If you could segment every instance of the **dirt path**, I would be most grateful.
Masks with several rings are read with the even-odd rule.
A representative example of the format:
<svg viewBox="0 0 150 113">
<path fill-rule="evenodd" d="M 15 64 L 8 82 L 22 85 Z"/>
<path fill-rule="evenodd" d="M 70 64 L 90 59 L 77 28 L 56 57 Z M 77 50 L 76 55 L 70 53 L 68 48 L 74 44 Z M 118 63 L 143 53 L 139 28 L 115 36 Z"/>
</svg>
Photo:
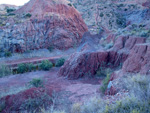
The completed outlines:
<svg viewBox="0 0 150 113">
<path fill-rule="evenodd" d="M 17 67 L 18 64 L 27 63 L 31 63 L 36 64 L 42 62 L 44 60 L 48 60 L 52 62 L 53 63 L 54 63 L 59 59 L 63 57 L 63 58 L 68 56 L 57 56 L 55 57 L 48 57 L 34 58 L 27 58 L 16 60 L 9 60 L 5 62 L 6 65 L 10 67 Z"/>
<path fill-rule="evenodd" d="M 11 94 L 12 92 L 11 88 L 12 90 L 13 88 L 17 89 L 20 89 L 20 87 L 24 87 L 25 86 L 34 78 L 39 78 L 43 79 L 44 83 L 44 87 L 48 90 L 50 88 L 57 91 L 62 91 L 69 92 L 70 94 L 67 98 L 71 100 L 72 101 L 78 102 L 79 101 L 86 100 L 90 97 L 91 97 L 96 94 L 98 94 L 98 92 L 100 85 L 101 80 L 99 79 L 95 79 L 93 78 L 89 79 L 85 79 L 73 80 L 69 80 L 63 77 L 59 77 L 58 78 L 57 73 L 59 69 L 60 68 L 54 68 L 49 71 L 39 71 L 22 74 L 14 75 L 2 78 L 0 78 L 0 91 L 0 95 L 2 95 L 1 93 L 3 93 L 7 91 L 9 95 L 9 91 L 11 90 Z M 24 90 L 23 88 L 22 90 Z"/>
</svg>

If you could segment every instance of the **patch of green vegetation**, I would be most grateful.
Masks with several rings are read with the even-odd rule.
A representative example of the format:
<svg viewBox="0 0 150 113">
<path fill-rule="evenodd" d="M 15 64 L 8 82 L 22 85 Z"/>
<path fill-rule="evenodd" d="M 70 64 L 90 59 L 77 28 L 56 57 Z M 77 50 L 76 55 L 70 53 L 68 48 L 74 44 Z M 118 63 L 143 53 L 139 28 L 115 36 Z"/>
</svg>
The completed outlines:
<svg viewBox="0 0 150 113">
<path fill-rule="evenodd" d="M 31 72 L 32 70 L 36 70 L 36 66 L 35 65 L 31 63 L 27 63 L 26 66 L 28 72 Z"/>
<path fill-rule="evenodd" d="M 26 64 L 19 64 L 18 67 L 17 72 L 19 73 L 23 73 L 27 72 Z"/>
<path fill-rule="evenodd" d="M 5 52 L 4 56 L 7 57 L 11 57 L 12 55 L 13 54 L 9 51 L 5 51 Z"/>
<path fill-rule="evenodd" d="M 61 67 L 63 64 L 64 66 L 65 60 L 64 58 L 59 58 L 61 59 L 57 60 L 55 66 L 57 67 Z"/>
<path fill-rule="evenodd" d="M 12 74 L 12 73 L 11 69 L 7 66 L 5 65 L 1 65 L 0 68 L 0 77 L 8 76 L 8 75 Z"/>
<path fill-rule="evenodd" d="M 49 49 L 48 50 L 51 52 L 53 52 L 54 48 L 55 47 L 51 46 L 47 48 Z"/>
<path fill-rule="evenodd" d="M 39 79 L 40 78 L 37 78 L 33 79 L 33 80 L 29 82 L 29 84 L 35 87 L 43 87 L 43 80 Z"/>
<path fill-rule="evenodd" d="M 106 74 L 111 74 L 112 73 L 112 69 L 101 66 L 97 71 L 96 74 L 98 77 L 106 77 L 108 75 Z"/>
<path fill-rule="evenodd" d="M 36 66 L 33 65 L 35 64 L 29 63 L 25 64 L 19 64 L 18 67 L 17 72 L 20 73 L 31 72 L 31 71 L 36 69 Z"/>
<path fill-rule="evenodd" d="M 12 9 L 8 8 L 7 11 L 7 13 L 11 13 L 12 12 L 16 10 L 14 9 Z"/>
<path fill-rule="evenodd" d="M 80 103 L 77 103 L 73 104 L 73 105 L 71 109 L 71 113 L 80 113 L 81 111 L 81 104 Z"/>
<path fill-rule="evenodd" d="M 100 16 L 101 17 L 105 16 L 104 15 L 101 11 Z"/>
<path fill-rule="evenodd" d="M 125 28 L 126 26 L 126 17 L 125 19 L 123 15 L 118 15 L 115 17 L 117 17 L 116 21 L 117 25 L 121 28 Z"/>
<path fill-rule="evenodd" d="M 103 95 L 107 89 L 107 86 L 110 79 L 110 74 L 107 74 L 106 78 L 102 81 L 102 87 L 101 85 L 100 90 L 102 91 Z"/>
<path fill-rule="evenodd" d="M 22 103 L 20 109 L 21 110 L 26 110 L 29 112 L 35 113 L 34 112 L 38 113 L 39 112 L 41 107 L 45 108 L 52 103 L 52 101 L 51 97 L 47 94 L 46 93 L 42 94 L 41 94 L 37 91 L 35 91 L 35 95 L 37 95 L 37 97 L 33 98 L 32 97 L 26 100 L 24 100 L 26 101 Z"/>
<path fill-rule="evenodd" d="M 28 13 L 24 16 L 27 18 L 29 18 L 33 15 L 29 13 Z"/>
<path fill-rule="evenodd" d="M 39 67 L 40 67 L 40 69 L 47 71 L 51 69 L 53 66 L 53 65 L 50 61 L 46 60 L 42 61 L 42 62 Z"/>
<path fill-rule="evenodd" d="M 110 14 L 106 14 L 107 17 L 110 17 Z"/>
<path fill-rule="evenodd" d="M 72 7 L 72 4 L 70 3 L 67 4 Z"/>
</svg>

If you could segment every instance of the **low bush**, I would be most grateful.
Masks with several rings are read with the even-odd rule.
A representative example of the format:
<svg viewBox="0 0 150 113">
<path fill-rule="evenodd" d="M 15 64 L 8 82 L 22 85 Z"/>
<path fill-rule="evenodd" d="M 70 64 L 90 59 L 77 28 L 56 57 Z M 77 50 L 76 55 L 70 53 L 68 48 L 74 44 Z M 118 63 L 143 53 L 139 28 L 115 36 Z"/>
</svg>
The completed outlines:
<svg viewBox="0 0 150 113">
<path fill-rule="evenodd" d="M 72 7 L 72 4 L 70 3 L 67 4 Z"/>
<path fill-rule="evenodd" d="M 64 65 L 65 60 L 66 59 L 62 58 L 58 60 L 57 59 L 55 66 L 58 67 L 62 67 L 60 66 Z"/>
<path fill-rule="evenodd" d="M 106 78 L 102 81 L 102 87 L 101 85 L 100 90 L 102 91 L 103 95 L 107 89 L 107 86 L 110 79 L 110 74 L 107 74 Z"/>
<path fill-rule="evenodd" d="M 23 73 L 27 72 L 27 69 L 26 64 L 19 64 L 18 67 L 17 72 L 19 73 Z"/>
<path fill-rule="evenodd" d="M 39 79 L 40 78 L 37 78 L 33 79 L 33 80 L 29 82 L 29 84 L 35 87 L 43 87 L 43 80 Z"/>
<path fill-rule="evenodd" d="M 17 72 L 20 73 L 31 72 L 32 70 L 36 70 L 36 66 L 33 65 L 35 64 L 29 63 L 25 64 L 19 64 L 18 67 Z"/>
<path fill-rule="evenodd" d="M 30 72 L 33 70 L 36 70 L 36 66 L 34 64 L 30 63 L 29 63 L 27 64 L 26 65 L 27 71 Z"/>
<path fill-rule="evenodd" d="M 108 67 L 111 66 L 112 66 L 111 63 L 102 62 L 100 65 L 99 69 L 96 71 L 96 75 L 99 77 L 106 77 L 108 74 L 111 75 L 113 71 L 114 70 Z"/>
<path fill-rule="evenodd" d="M 80 103 L 77 103 L 73 104 L 73 105 L 71 109 L 71 113 L 80 113 L 81 111 L 81 104 Z"/>
<path fill-rule="evenodd" d="M 116 23 L 118 26 L 118 27 L 123 28 L 127 27 L 126 26 L 126 18 L 122 15 L 118 15 L 117 13 L 116 18 L 117 16 Z"/>
<path fill-rule="evenodd" d="M 29 18 L 33 15 L 29 13 L 28 13 L 24 16 L 27 18 Z"/>
<path fill-rule="evenodd" d="M 9 51 L 5 51 L 5 52 L 4 56 L 7 57 L 11 57 L 12 55 L 13 54 Z"/>
<path fill-rule="evenodd" d="M 49 52 L 53 52 L 54 48 L 55 47 L 52 46 L 48 47 Z"/>
<path fill-rule="evenodd" d="M 14 9 L 12 9 L 8 8 L 7 11 L 7 13 L 11 13 L 12 12 L 16 10 Z"/>
<path fill-rule="evenodd" d="M 97 70 L 96 75 L 99 77 L 106 77 L 108 73 L 109 74 L 111 75 L 112 71 L 112 69 L 104 67 L 101 67 Z"/>
<path fill-rule="evenodd" d="M 101 17 L 105 16 L 104 15 L 101 11 L 100 16 Z"/>
<path fill-rule="evenodd" d="M 25 110 L 29 112 L 27 113 L 31 112 L 32 113 L 39 113 L 40 111 L 40 109 L 41 107 L 45 108 L 52 103 L 51 98 L 48 94 L 44 93 L 44 94 L 37 96 L 39 97 L 34 98 L 30 98 L 26 100 L 26 101 L 21 104 L 20 110 L 24 111 Z M 39 92 L 34 92 L 37 93 Z M 37 95 L 39 94 L 34 94 Z"/>
<path fill-rule="evenodd" d="M 44 61 L 42 61 L 42 62 L 39 67 L 40 67 L 40 69 L 47 71 L 51 69 L 53 66 L 53 65 L 50 61 L 46 60 Z"/>
<path fill-rule="evenodd" d="M 1 65 L 0 68 L 0 77 L 2 77 L 12 74 L 12 73 L 11 69 L 7 66 L 5 65 Z"/>
</svg>

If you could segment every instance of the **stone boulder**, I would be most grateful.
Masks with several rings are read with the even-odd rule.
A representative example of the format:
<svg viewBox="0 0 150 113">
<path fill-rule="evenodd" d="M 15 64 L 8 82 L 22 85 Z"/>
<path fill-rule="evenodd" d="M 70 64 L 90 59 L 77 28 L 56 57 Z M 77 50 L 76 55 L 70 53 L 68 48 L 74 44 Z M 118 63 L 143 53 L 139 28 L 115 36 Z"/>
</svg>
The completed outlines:
<svg viewBox="0 0 150 113">
<path fill-rule="evenodd" d="M 61 1 L 55 0 L 30 0 L 30 1 L 19 9 L 15 11 L 16 17 L 12 18 L 13 22 L 10 22 L 10 25 L 2 28 L 2 32 L 0 32 L 1 42 L 1 46 L 0 47 L 4 48 L 13 52 L 21 51 L 22 52 L 28 50 L 38 49 L 43 48 L 47 48 L 51 46 L 55 48 L 62 49 L 67 49 L 73 47 L 74 45 L 78 45 L 78 43 L 80 43 L 82 36 L 88 29 L 81 16 L 77 10 L 71 4 L 71 3 L 65 0 L 59 0 Z M 16 24 L 15 23 L 16 18 L 20 20 L 21 21 Z"/>
</svg>

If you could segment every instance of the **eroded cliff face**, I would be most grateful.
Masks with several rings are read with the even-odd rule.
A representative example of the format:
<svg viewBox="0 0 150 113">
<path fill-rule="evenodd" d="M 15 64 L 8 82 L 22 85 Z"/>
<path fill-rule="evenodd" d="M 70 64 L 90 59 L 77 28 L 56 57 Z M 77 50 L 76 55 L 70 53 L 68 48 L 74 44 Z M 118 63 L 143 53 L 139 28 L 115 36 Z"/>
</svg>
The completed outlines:
<svg viewBox="0 0 150 113">
<path fill-rule="evenodd" d="M 113 30 L 113 32 L 126 28 L 129 25 L 136 24 L 140 24 L 144 21 L 143 20 L 146 22 L 148 17 L 150 17 L 148 13 L 148 2 L 145 2 L 148 0 L 70 0 L 82 15 L 82 16 L 90 31 L 95 34 L 99 32 L 101 28 L 104 28 L 109 30 Z"/>
<path fill-rule="evenodd" d="M 149 54 L 147 51 L 150 49 L 145 50 L 146 46 L 143 48 L 137 48 L 138 45 L 142 45 L 145 44 L 146 38 L 140 37 L 134 37 L 124 36 L 120 36 L 116 41 L 115 39 L 114 45 L 112 48 L 107 50 L 107 51 L 103 49 L 95 51 L 90 51 L 78 52 L 72 55 L 65 63 L 61 68 L 58 74 L 60 76 L 65 76 L 69 78 L 70 79 L 77 79 L 81 77 L 92 77 L 96 75 L 97 70 L 103 66 L 106 68 L 110 67 L 113 68 L 119 67 L 122 63 L 123 64 L 123 68 L 125 71 L 126 72 L 133 72 L 137 69 L 138 71 L 136 72 L 142 71 L 142 67 L 144 70 L 144 71 L 148 71 L 149 70 L 149 60 L 148 58 Z M 148 65 L 144 67 L 144 64 Z"/>
<path fill-rule="evenodd" d="M 32 0 L 26 4 L 19 9 L 14 12 L 13 11 L 14 15 L 7 19 L 6 24 L 5 26 L 2 26 L 0 32 L 1 43 L 0 46 L 1 50 L 3 50 L 3 48 L 12 52 L 23 52 L 29 50 L 52 47 L 60 49 L 66 49 L 72 47 L 76 45 L 80 42 L 81 39 L 83 34 L 88 30 L 87 27 L 78 11 L 68 2 L 64 0 L 59 1 L 49 0 Z"/>
</svg>

